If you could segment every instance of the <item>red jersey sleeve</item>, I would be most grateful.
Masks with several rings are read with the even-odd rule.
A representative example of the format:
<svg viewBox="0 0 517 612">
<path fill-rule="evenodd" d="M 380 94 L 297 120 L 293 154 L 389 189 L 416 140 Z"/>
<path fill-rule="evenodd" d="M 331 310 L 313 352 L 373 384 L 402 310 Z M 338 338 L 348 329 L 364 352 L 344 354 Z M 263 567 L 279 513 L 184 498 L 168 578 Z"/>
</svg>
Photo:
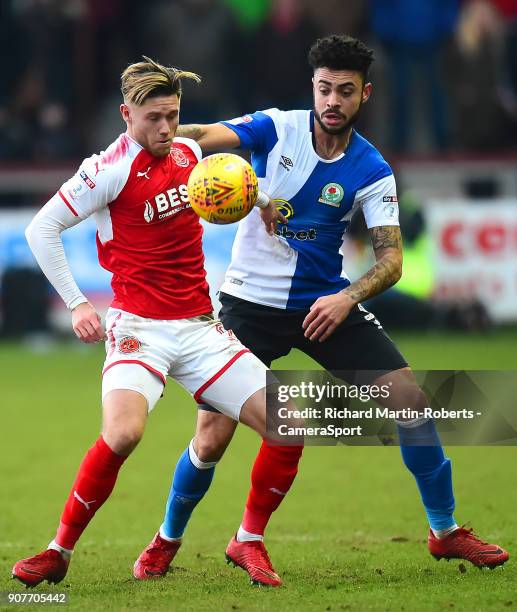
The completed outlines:
<svg viewBox="0 0 517 612">
<path fill-rule="evenodd" d="M 132 161 L 141 148 L 123 133 L 106 151 L 99 154 L 95 154 L 83 161 L 75 174 L 63 184 L 58 193 L 61 198 L 73 214 L 83 219 L 106 207 L 119 196 L 127 181 L 130 173 Z"/>
</svg>

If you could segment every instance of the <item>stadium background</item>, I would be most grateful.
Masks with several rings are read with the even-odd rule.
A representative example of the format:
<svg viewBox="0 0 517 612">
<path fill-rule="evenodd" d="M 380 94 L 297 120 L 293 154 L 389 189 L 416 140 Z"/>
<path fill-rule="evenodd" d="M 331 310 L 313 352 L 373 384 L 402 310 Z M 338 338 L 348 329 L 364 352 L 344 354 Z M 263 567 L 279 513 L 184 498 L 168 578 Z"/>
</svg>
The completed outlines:
<svg viewBox="0 0 517 612">
<path fill-rule="evenodd" d="M 311 106 L 310 75 L 304 56 L 315 36 L 343 31 L 360 37 L 375 48 L 374 93 L 360 120 L 359 129 L 379 147 L 397 174 L 406 251 L 404 278 L 398 288 L 370 305 L 416 369 L 517 369 L 517 2 L 513 0 L 274 0 L 123 0 L 3 0 L 0 4 L 0 49 L 4 58 L 0 103 L 0 284 L 2 335 L 0 354 L 3 406 L 0 531 L 1 589 L 19 589 L 8 580 L 14 560 L 38 551 L 51 537 L 76 467 L 99 428 L 99 375 L 103 348 L 81 346 L 69 332 L 69 317 L 36 270 L 22 232 L 30 218 L 85 156 L 106 146 L 120 132 L 118 74 L 143 54 L 202 74 L 203 85 L 185 87 L 181 121 L 209 122 L 272 106 L 286 109 Z M 122 475 L 110 503 L 99 514 L 81 542 L 67 579 L 52 590 L 66 590 L 75 609 L 274 609 L 480 609 L 516 606 L 512 560 L 505 569 L 482 573 L 456 563 L 437 565 L 424 548 L 426 528 L 415 485 L 402 466 L 396 448 L 308 448 L 292 493 L 272 521 L 268 539 L 271 556 L 287 587 L 274 592 L 250 590 L 243 575 L 223 565 L 223 550 L 240 517 L 257 442 L 249 432 L 240 430 L 220 466 L 209 496 L 197 510 L 173 574 L 160 584 L 137 584 L 130 580 L 131 563 L 158 527 L 174 461 L 194 430 L 194 403 L 172 383 L 150 421 L 147 435 Z M 483 536 L 515 551 L 514 449 L 510 448 L 448 448 L 454 462 L 459 521 L 470 521 Z M 79 285 L 102 310 L 109 298 L 109 278 L 96 264 L 93 225 L 83 224 L 64 235 L 67 252 Z M 205 249 L 213 296 L 227 263 L 235 227 L 206 227 Z M 346 270 L 355 277 L 368 265 L 369 250 L 361 223 L 355 223 L 344 246 Z M 314 367 L 306 357 L 295 353 L 276 364 L 286 368 Z"/>
</svg>

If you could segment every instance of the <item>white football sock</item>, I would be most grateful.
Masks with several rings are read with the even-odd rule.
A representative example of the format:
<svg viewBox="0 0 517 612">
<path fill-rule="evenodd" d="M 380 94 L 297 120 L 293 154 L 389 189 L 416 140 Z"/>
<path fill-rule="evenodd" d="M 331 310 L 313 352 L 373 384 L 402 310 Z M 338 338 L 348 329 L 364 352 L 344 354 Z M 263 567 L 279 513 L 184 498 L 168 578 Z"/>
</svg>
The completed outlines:
<svg viewBox="0 0 517 612">
<path fill-rule="evenodd" d="M 169 542 L 177 542 L 182 540 L 182 538 L 171 538 L 166 535 L 164 531 L 163 524 L 160 527 L 159 534 L 161 538 Z"/>
<path fill-rule="evenodd" d="M 263 541 L 264 537 L 261 535 L 252 533 L 245 530 L 241 525 L 238 530 L 236 537 L 237 542 L 256 541 Z"/>
<path fill-rule="evenodd" d="M 49 544 L 47 548 L 47 549 L 56 550 L 56 551 L 61 553 L 65 560 L 69 561 L 73 552 L 74 551 L 70 549 L 66 549 L 55 542 L 55 540 L 52 540 Z"/>
<path fill-rule="evenodd" d="M 455 522 L 454 525 L 453 525 L 448 528 L 440 530 L 436 530 L 432 529 L 432 531 L 436 538 L 440 539 L 446 537 L 459 528 L 457 524 Z"/>
</svg>

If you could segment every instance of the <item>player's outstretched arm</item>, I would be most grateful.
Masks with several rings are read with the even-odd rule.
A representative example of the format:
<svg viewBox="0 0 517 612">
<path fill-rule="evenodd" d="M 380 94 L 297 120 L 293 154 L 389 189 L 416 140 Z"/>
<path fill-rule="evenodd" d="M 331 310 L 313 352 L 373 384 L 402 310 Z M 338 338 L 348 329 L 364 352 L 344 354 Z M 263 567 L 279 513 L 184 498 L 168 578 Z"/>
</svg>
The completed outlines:
<svg viewBox="0 0 517 612">
<path fill-rule="evenodd" d="M 366 273 L 343 290 L 336 294 L 319 298 L 313 304 L 309 313 L 302 324 L 306 337 L 313 341 L 317 340 L 321 342 L 327 339 L 337 327 L 348 315 L 354 306 L 360 302 L 380 293 L 395 284 L 400 279 L 402 272 L 402 241 L 399 226 L 381 226 L 370 228 L 369 232 L 376 259 L 376 263 Z"/>
<path fill-rule="evenodd" d="M 238 148 L 241 145 L 239 136 L 231 129 L 220 123 L 202 125 L 196 124 L 180 125 L 176 132 L 176 136 L 193 139 L 199 144 L 204 151 L 214 151 L 224 149 Z"/>
</svg>

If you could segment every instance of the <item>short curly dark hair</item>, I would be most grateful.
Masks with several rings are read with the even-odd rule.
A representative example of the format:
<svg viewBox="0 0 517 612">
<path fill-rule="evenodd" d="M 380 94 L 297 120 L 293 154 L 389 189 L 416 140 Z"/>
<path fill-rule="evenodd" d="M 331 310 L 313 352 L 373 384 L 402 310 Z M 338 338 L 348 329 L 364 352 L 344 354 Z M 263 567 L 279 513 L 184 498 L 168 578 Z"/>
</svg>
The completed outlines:
<svg viewBox="0 0 517 612">
<path fill-rule="evenodd" d="M 368 48 L 363 42 L 350 36 L 342 34 L 338 35 L 334 34 L 317 40 L 311 47 L 308 54 L 308 61 L 313 70 L 324 67 L 334 70 L 351 70 L 360 72 L 365 82 L 368 78 L 369 69 L 375 58 L 373 50 Z"/>
</svg>

